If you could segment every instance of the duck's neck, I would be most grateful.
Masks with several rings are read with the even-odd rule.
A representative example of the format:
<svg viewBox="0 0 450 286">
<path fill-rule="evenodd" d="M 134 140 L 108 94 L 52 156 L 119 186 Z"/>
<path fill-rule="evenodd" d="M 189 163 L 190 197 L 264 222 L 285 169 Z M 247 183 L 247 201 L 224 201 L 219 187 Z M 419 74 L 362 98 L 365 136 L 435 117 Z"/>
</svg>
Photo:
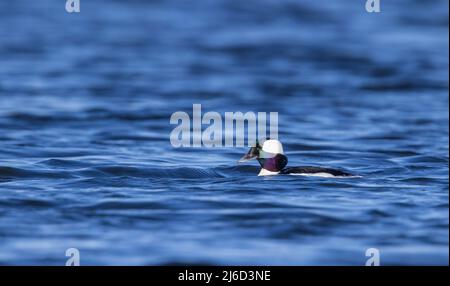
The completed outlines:
<svg viewBox="0 0 450 286">
<path fill-rule="evenodd" d="M 261 168 L 261 170 L 258 175 L 259 176 L 263 176 L 276 175 L 280 173 L 278 172 L 273 172 L 263 168 Z"/>
</svg>

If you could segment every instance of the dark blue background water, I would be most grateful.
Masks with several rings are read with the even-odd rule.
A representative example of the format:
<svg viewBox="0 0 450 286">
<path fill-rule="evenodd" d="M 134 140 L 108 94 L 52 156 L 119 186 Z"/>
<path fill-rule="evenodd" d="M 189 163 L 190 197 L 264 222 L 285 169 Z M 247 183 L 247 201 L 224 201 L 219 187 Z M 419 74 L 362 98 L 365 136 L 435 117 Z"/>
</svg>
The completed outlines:
<svg viewBox="0 0 450 286">
<path fill-rule="evenodd" d="M 362 1 L 249 1 L 121 1 L 81 0 L 81 14 L 66 14 L 64 1 L 0 1 L 0 264 L 41 264 L 64 265 L 66 249 L 74 246 L 81 251 L 81 265 L 99 264 L 118 265 L 187 263 L 191 264 L 364 265 L 366 248 L 375 247 L 381 251 L 381 264 L 448 264 L 449 251 L 448 156 L 448 1 L 382 1 L 382 14 L 368 14 Z M 236 161 L 248 150 L 239 148 L 172 148 L 169 139 L 171 114 L 176 111 L 190 111 L 194 103 L 201 103 L 204 111 L 279 111 L 280 135 L 291 165 L 316 165 L 342 168 L 364 176 L 352 179 L 333 179 L 281 176 L 265 178 L 255 176 L 259 170 L 255 162 L 237 166 Z"/>
</svg>

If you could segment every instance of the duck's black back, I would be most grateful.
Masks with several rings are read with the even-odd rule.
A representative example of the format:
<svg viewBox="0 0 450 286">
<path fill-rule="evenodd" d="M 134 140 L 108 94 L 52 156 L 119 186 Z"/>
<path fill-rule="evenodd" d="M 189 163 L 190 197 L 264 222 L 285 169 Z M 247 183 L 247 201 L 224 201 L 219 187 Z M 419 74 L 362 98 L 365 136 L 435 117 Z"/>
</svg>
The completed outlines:
<svg viewBox="0 0 450 286">
<path fill-rule="evenodd" d="M 282 174 L 311 174 L 322 173 L 326 173 L 330 174 L 334 176 L 352 176 L 352 174 L 339 170 L 328 168 L 309 166 L 300 166 L 298 167 L 289 167 L 284 169 L 279 173 Z"/>
</svg>

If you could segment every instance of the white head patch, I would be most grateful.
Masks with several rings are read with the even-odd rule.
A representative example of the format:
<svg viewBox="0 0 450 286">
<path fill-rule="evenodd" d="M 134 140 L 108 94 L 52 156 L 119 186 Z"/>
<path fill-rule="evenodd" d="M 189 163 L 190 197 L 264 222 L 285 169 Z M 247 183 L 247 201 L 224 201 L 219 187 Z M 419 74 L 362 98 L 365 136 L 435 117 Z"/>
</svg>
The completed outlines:
<svg viewBox="0 0 450 286">
<path fill-rule="evenodd" d="M 283 148 L 281 142 L 277 140 L 273 139 L 268 139 L 270 140 L 267 140 L 263 143 L 262 150 L 265 152 L 276 154 L 284 154 Z"/>
</svg>

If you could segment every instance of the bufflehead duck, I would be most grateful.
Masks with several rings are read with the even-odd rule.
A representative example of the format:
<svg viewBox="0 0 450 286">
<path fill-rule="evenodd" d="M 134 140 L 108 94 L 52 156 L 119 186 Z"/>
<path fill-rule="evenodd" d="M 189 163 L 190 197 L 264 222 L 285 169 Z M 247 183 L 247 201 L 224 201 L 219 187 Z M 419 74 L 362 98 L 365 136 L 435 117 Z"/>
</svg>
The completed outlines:
<svg viewBox="0 0 450 286">
<path fill-rule="evenodd" d="M 255 146 L 250 148 L 249 152 L 238 161 L 243 162 L 256 158 L 261 166 L 261 170 L 258 176 L 262 176 L 282 174 L 328 177 L 348 177 L 353 176 L 352 174 L 339 170 L 328 168 L 309 166 L 291 167 L 285 168 L 288 162 L 287 156 L 284 154 L 282 145 L 280 141 L 273 139 L 269 139 L 264 142 L 262 146 L 257 142 Z"/>
</svg>

